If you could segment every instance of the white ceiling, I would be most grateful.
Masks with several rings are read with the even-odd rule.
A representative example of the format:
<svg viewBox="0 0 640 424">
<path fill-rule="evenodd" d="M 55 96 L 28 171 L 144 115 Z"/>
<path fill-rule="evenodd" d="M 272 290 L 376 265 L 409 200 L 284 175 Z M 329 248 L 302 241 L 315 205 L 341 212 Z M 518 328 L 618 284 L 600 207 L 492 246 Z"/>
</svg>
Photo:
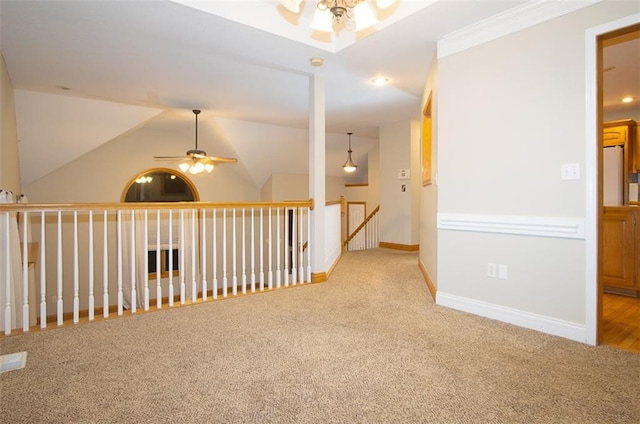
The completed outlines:
<svg viewBox="0 0 640 424">
<path fill-rule="evenodd" d="M 429 67 L 435 55 L 436 41 L 448 34 L 527 2 L 527 0 L 464 1 L 460 0 L 404 0 L 377 14 L 381 21 L 375 28 L 357 33 L 344 29 L 330 37 L 313 32 L 307 27 L 316 2 L 305 0 L 299 16 L 290 13 L 274 0 L 204 1 L 190 6 L 173 1 L 0 1 L 0 46 L 15 91 L 23 186 L 118 135 L 143 125 L 186 132 L 193 128 L 192 108 L 201 108 L 199 138 L 210 155 L 236 155 L 239 165 L 259 187 L 271 173 L 281 171 L 291 159 L 291 141 L 297 137 L 299 143 L 307 143 L 309 77 L 315 73 L 324 75 L 326 90 L 327 175 L 344 175 L 340 167 L 346 158 L 347 132 L 353 132 L 354 160 L 361 165 L 358 177 L 366 178 L 366 153 L 376 142 L 380 125 L 420 118 L 421 97 Z M 207 149 L 207 139 L 217 137 L 215 126 L 239 127 L 238 121 L 249 121 L 254 131 L 247 131 L 242 141 L 224 140 L 224 153 Z M 291 127 L 290 139 L 278 145 L 278 139 L 265 143 L 257 134 L 274 126 Z M 176 141 L 176 152 L 151 152 L 150 154 L 182 154 L 193 140 Z M 35 154 L 50 159 L 30 168 L 24 159 Z M 388 76 L 390 83 L 382 88 L 369 83 L 376 75 Z M 310 66 L 309 58 L 324 57 L 324 66 L 317 68 Z M 257 164 L 254 157 L 270 158 Z M 300 158 L 301 165 L 307 168 L 307 158 Z"/>
</svg>

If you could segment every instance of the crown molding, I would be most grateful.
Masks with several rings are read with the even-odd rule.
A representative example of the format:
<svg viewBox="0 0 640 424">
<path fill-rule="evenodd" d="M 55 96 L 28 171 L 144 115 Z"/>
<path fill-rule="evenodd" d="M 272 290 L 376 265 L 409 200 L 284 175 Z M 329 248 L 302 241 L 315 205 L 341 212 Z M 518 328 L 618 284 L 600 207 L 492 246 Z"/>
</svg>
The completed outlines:
<svg viewBox="0 0 640 424">
<path fill-rule="evenodd" d="M 522 5 L 508 10 L 447 35 L 442 39 L 438 41 L 437 53 L 439 59 L 482 44 L 570 13 L 601 2 L 605 0 L 587 0 L 577 1 L 555 0 L 532 0 Z"/>
</svg>

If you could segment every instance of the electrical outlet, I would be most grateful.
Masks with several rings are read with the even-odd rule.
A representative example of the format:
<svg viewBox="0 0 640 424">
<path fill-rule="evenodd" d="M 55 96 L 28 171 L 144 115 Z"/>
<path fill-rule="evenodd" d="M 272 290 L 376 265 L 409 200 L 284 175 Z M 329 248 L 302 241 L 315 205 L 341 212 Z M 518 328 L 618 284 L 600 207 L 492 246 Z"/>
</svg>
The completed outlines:
<svg viewBox="0 0 640 424">
<path fill-rule="evenodd" d="M 488 263 L 487 266 L 487 277 L 492 278 L 496 278 L 496 263 Z"/>
<path fill-rule="evenodd" d="M 506 280 L 508 277 L 508 269 L 507 265 L 503 264 L 499 264 L 498 267 L 498 278 Z"/>
</svg>

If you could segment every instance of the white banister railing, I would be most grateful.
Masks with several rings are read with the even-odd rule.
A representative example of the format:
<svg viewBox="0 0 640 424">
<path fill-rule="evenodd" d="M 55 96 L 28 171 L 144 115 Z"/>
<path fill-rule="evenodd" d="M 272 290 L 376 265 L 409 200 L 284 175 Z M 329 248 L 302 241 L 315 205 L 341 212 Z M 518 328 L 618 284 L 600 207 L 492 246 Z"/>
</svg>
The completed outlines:
<svg viewBox="0 0 640 424">
<path fill-rule="evenodd" d="M 22 315 L 21 326 L 25 332 L 38 321 L 42 329 L 54 321 L 59 327 L 67 318 L 78 324 L 82 315 L 92 322 L 97 317 L 110 318 L 112 311 L 121 316 L 127 310 L 131 313 L 174 306 L 174 281 L 179 281 L 179 304 L 192 303 L 252 292 L 311 282 L 310 223 L 311 201 L 279 203 L 142 203 L 45 205 L 29 204 L 0 204 L 0 215 L 5 218 L 2 245 L 5 264 L 11 264 L 18 256 L 22 262 L 19 270 L 0 270 L 0 288 L 4 294 L 3 330 L 8 335 L 16 326 L 15 310 Z M 22 245 L 16 252 L 9 228 L 16 220 L 17 215 L 21 221 L 17 236 Z M 19 290 L 14 290 L 14 271 L 21 274 Z M 21 292 L 21 298 L 15 300 L 13 292 Z M 101 283 L 102 297 L 95 293 Z"/>
<path fill-rule="evenodd" d="M 379 205 L 369 215 L 347 238 L 344 243 L 347 251 L 371 249 L 379 246 L 379 219 L 378 215 L 379 209 Z M 356 237 L 359 235 L 364 235 L 364 237 Z"/>
</svg>

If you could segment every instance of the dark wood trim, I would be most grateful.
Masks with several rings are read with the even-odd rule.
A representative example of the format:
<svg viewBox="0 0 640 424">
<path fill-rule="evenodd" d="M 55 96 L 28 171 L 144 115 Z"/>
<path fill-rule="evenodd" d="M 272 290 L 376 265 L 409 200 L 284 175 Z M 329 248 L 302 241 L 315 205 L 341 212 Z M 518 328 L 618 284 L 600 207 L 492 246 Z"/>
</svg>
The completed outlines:
<svg viewBox="0 0 640 424">
<path fill-rule="evenodd" d="M 345 184 L 345 187 L 368 187 L 368 183 L 352 183 L 350 184 Z"/>
</svg>

